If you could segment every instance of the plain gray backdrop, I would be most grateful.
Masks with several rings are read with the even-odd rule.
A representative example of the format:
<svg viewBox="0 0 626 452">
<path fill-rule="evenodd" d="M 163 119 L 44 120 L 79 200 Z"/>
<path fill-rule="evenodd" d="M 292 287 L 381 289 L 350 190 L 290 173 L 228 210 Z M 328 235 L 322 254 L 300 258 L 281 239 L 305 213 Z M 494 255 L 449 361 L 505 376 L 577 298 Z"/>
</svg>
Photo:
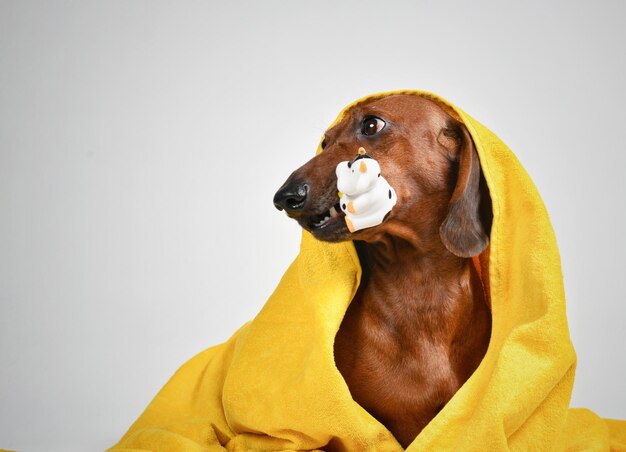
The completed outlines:
<svg viewBox="0 0 626 452">
<path fill-rule="evenodd" d="M 178 367 L 201 350 L 223 341 L 258 312 L 299 250 L 300 228 L 272 205 L 273 194 L 293 170 L 312 157 L 322 133 L 343 106 L 365 94 L 393 89 L 426 89 L 444 96 L 490 128 L 514 151 L 534 181 L 548 208 L 561 252 L 570 327 L 579 362 L 571 406 L 589 407 L 603 417 L 626 418 L 625 238 L 625 102 L 626 8 L 624 2 L 391 2 L 294 2 L 0 1 L 0 447 L 31 451 L 97 451 L 115 444 Z"/>
</svg>

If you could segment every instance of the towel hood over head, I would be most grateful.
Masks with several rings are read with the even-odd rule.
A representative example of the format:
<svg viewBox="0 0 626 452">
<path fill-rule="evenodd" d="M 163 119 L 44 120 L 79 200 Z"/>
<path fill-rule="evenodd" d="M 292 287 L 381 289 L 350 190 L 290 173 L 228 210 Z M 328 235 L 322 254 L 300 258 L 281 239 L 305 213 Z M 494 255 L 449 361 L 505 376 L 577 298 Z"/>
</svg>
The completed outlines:
<svg viewBox="0 0 626 452">
<path fill-rule="evenodd" d="M 299 253 L 258 315 L 239 329 L 227 342 L 205 350 L 181 366 L 112 450 L 178 450 L 183 451 L 304 450 L 394 451 L 403 449 L 388 430 L 352 399 L 349 389 L 335 365 L 333 354 L 334 338 L 361 279 L 361 267 L 353 242 L 330 243 L 318 241 L 304 229 Z M 602 419 L 587 409 L 569 409 L 569 404 L 577 359 L 568 331 L 560 256 L 550 219 L 536 187 L 512 151 L 487 128 L 447 100 L 425 91 L 394 91 L 367 96 L 345 107 L 333 124 L 338 123 L 349 108 L 365 100 L 396 94 L 411 94 L 431 99 L 466 126 L 475 144 L 492 202 L 493 219 L 489 247 L 473 260 L 488 291 L 492 309 L 492 333 L 488 350 L 479 367 L 407 449 L 412 451 L 559 450 L 626 450 L 626 422 Z"/>
</svg>

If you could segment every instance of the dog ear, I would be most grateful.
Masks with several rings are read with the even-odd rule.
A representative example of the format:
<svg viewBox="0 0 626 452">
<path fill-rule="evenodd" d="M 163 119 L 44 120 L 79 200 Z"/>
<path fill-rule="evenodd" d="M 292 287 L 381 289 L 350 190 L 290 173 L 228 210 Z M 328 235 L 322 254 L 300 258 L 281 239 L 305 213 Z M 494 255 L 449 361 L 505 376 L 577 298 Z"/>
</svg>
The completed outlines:
<svg viewBox="0 0 626 452">
<path fill-rule="evenodd" d="M 478 155 L 471 137 L 465 126 L 457 121 L 452 121 L 439 133 L 438 142 L 447 149 L 453 162 L 453 168 L 458 167 L 455 187 L 448 205 L 448 211 L 439 231 L 442 242 L 450 252 L 460 257 L 470 257 L 480 254 L 488 245 L 492 219 L 490 196 L 482 173 Z"/>
</svg>

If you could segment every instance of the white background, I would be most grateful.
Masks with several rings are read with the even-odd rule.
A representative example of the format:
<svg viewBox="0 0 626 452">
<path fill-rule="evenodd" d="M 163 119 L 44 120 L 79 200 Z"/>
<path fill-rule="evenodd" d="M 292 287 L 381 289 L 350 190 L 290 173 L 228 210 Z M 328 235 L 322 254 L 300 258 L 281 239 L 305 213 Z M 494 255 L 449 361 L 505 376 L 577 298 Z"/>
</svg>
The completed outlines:
<svg viewBox="0 0 626 452">
<path fill-rule="evenodd" d="M 623 2 L 329 2 L 77 2 L 0 1 L 0 447 L 32 451 L 103 450 L 117 441 L 178 367 L 197 352 L 222 341 L 258 312 L 299 250 L 300 228 L 272 205 L 273 194 L 292 171 L 312 157 L 321 134 L 344 105 L 364 95 L 390 89 L 426 89 L 444 96 L 493 130 L 514 151 L 535 182 L 551 216 L 562 257 L 571 332 L 579 360 L 572 405 L 588 407 L 605 417 L 626 418 L 625 238 L 625 101 L 626 9 Z"/>
</svg>

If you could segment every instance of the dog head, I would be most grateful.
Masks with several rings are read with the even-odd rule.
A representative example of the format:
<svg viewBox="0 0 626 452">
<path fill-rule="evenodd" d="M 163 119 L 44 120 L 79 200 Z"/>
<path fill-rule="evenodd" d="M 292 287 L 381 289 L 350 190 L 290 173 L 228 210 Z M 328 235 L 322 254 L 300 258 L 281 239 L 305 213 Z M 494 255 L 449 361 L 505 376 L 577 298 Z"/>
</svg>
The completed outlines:
<svg viewBox="0 0 626 452">
<path fill-rule="evenodd" d="M 375 242 L 391 236 L 409 241 L 426 253 L 441 244 L 457 256 L 468 257 L 480 254 L 488 244 L 491 221 L 491 204 L 474 144 L 465 126 L 447 113 L 435 102 L 420 96 L 411 94 L 393 94 L 367 99 L 347 110 L 340 121 L 325 132 L 319 153 L 291 174 L 275 195 L 274 204 L 320 240 L 335 242 L 350 240 Z M 381 224 L 351 233 L 347 228 L 343 213 L 339 208 L 336 168 L 341 161 L 352 160 L 360 147 L 364 147 L 369 155 L 378 162 L 384 176 L 397 193 L 397 203 Z M 327 216 L 332 217 L 327 222 L 320 221 Z"/>
</svg>

